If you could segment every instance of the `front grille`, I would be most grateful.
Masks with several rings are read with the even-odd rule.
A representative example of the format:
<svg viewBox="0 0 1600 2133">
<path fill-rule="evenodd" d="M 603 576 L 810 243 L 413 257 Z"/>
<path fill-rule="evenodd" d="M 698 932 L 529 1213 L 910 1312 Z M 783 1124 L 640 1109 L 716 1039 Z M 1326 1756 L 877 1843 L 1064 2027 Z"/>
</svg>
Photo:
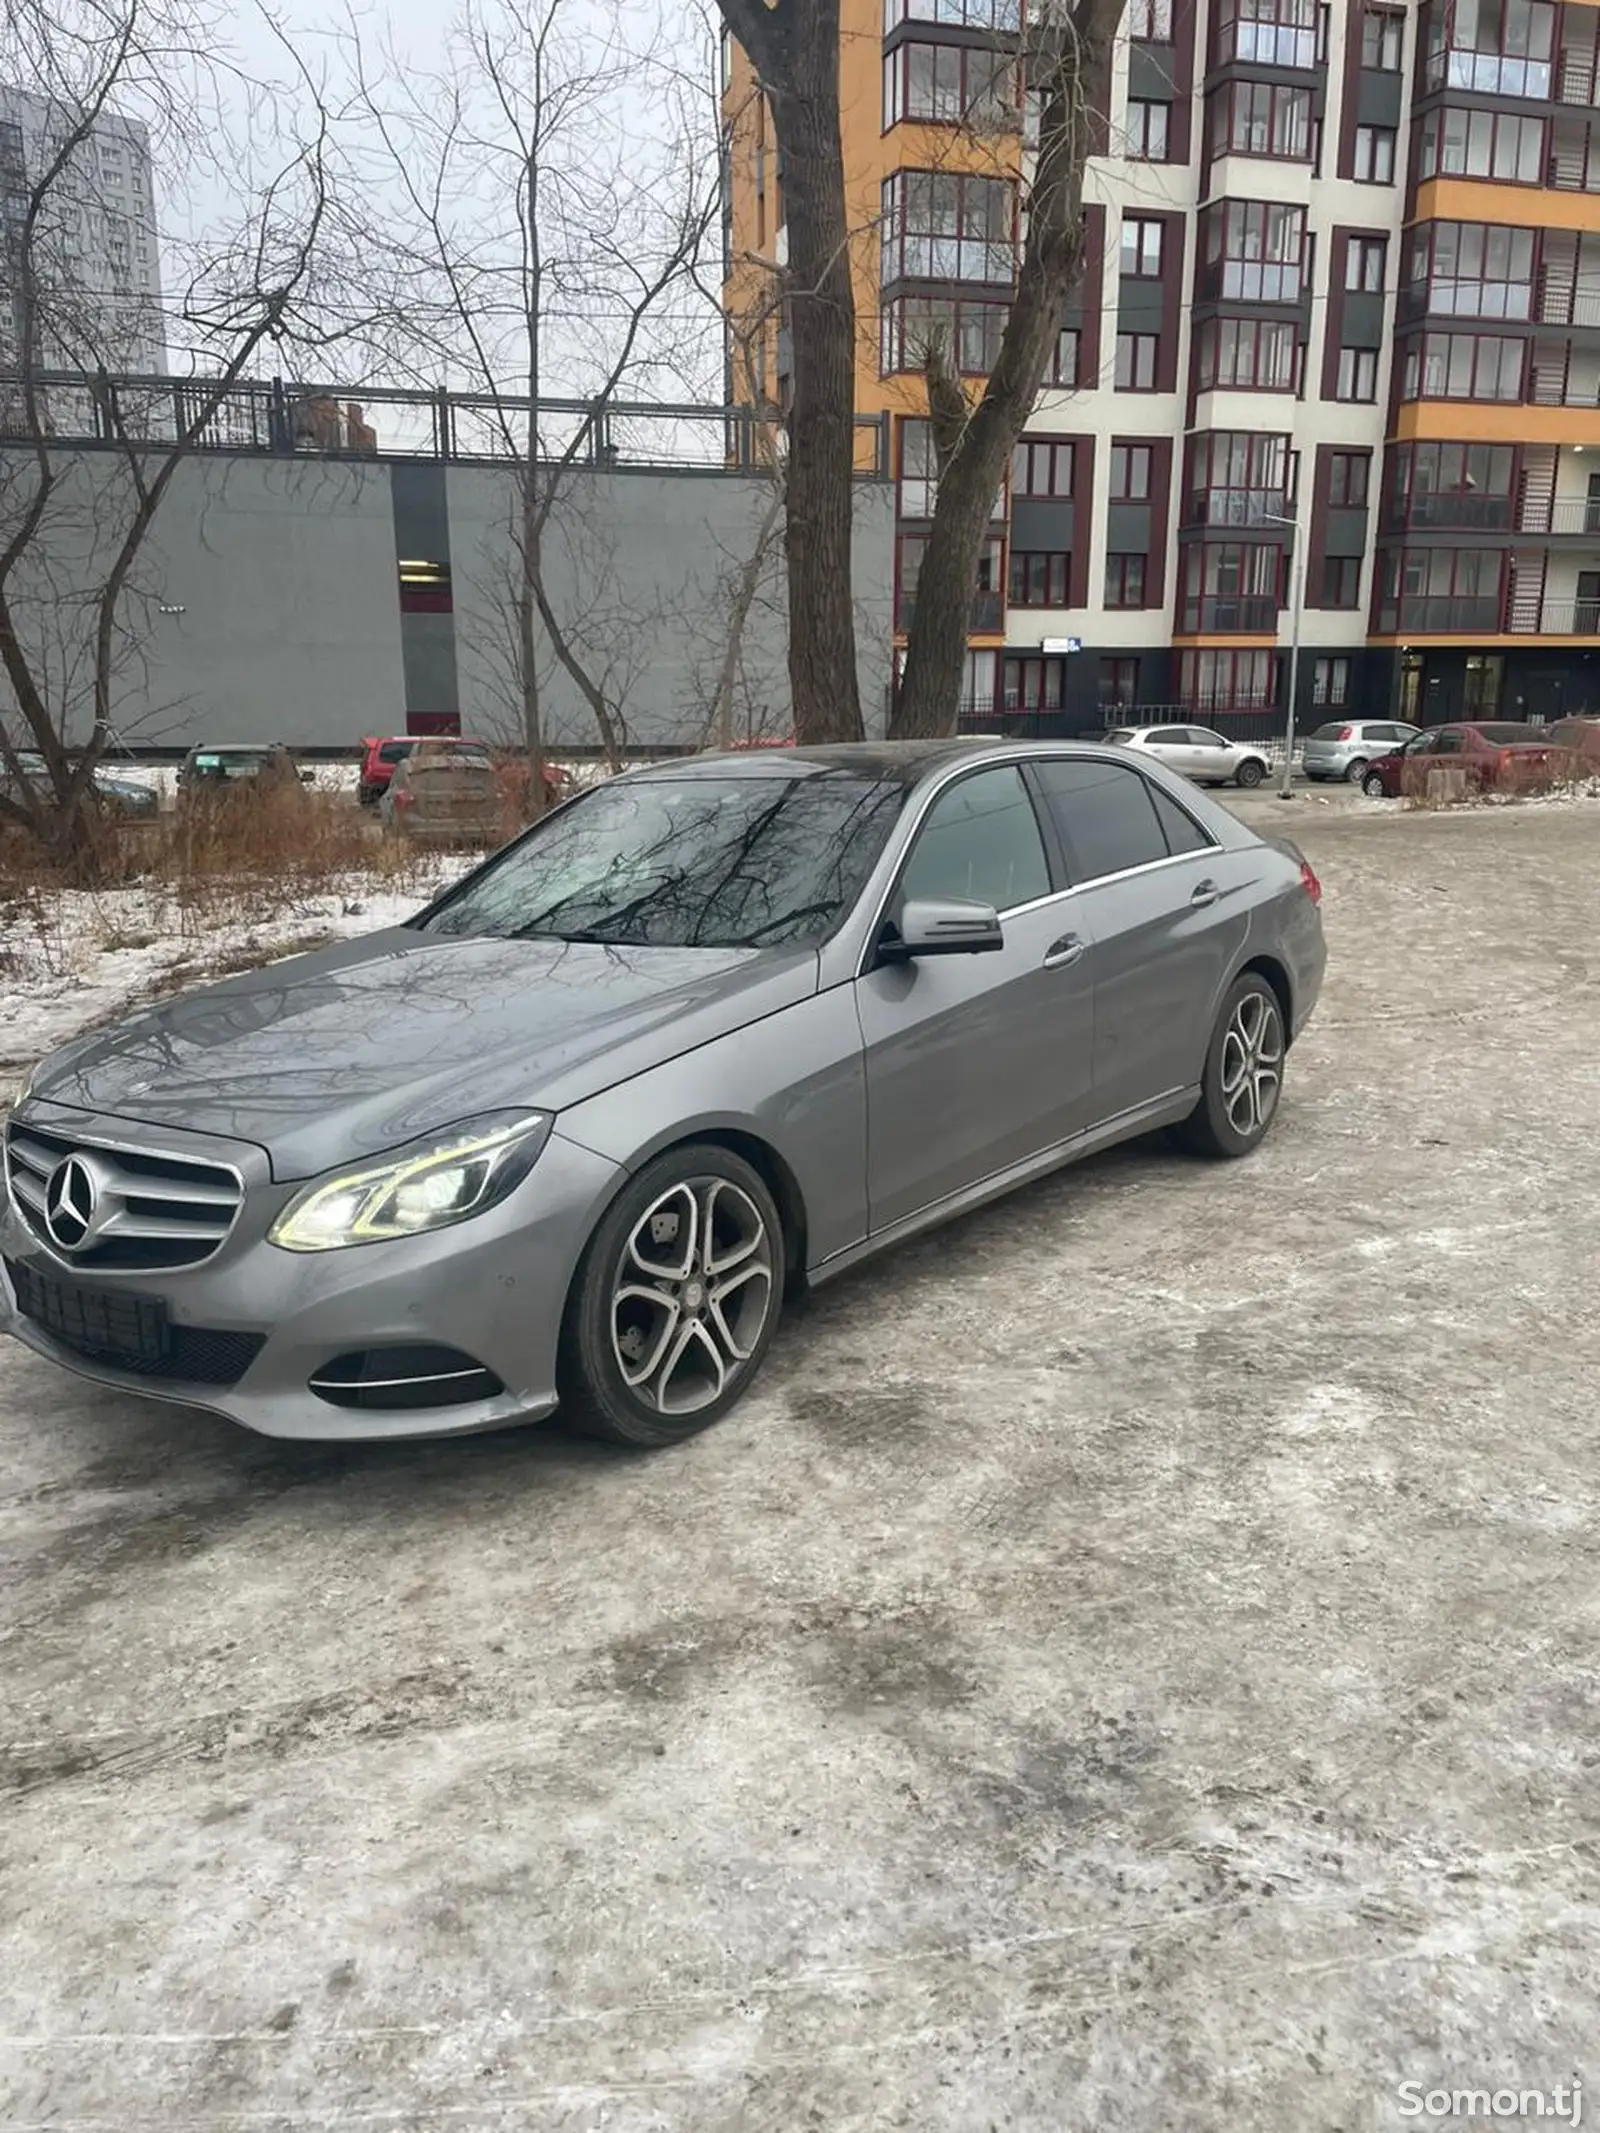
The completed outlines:
<svg viewBox="0 0 1600 2133">
<path fill-rule="evenodd" d="M 21 1312 L 66 1349 L 125 1373 L 195 1385 L 227 1387 L 237 1382 L 264 1345 L 264 1334 L 173 1325 L 161 1300 L 119 1291 L 93 1290 L 63 1281 L 27 1263 L 6 1259 L 3 1263 Z"/>
<path fill-rule="evenodd" d="M 505 1390 L 500 1379 L 464 1352 L 430 1343 L 349 1352 L 333 1360 L 309 1380 L 309 1389 L 331 1405 L 372 1410 L 404 1410 L 461 1405 L 495 1397 Z"/>
<path fill-rule="evenodd" d="M 5 1172 L 12 1202 L 24 1222 L 42 1241 L 83 1269 L 160 1271 L 201 1264 L 221 1248 L 236 1217 L 242 1196 L 241 1180 L 232 1168 L 206 1160 L 154 1151 L 138 1151 L 82 1140 L 12 1117 L 5 1137 Z M 64 1200 L 58 1188 L 69 1157 L 77 1160 Z"/>
</svg>

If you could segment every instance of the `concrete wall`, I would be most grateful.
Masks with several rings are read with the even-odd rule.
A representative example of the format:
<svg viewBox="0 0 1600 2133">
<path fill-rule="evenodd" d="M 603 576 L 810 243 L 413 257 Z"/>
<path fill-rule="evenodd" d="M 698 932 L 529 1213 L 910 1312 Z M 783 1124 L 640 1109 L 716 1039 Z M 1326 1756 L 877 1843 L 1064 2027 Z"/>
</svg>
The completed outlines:
<svg viewBox="0 0 1600 2133">
<path fill-rule="evenodd" d="M 399 463 L 215 456 L 186 461 L 168 491 L 125 602 L 113 720 L 128 744 L 170 747 L 205 740 L 281 738 L 299 746 L 352 746 L 363 733 L 406 730 L 407 712 L 459 709 L 464 733 L 513 735 L 517 704 L 507 592 L 514 575 L 515 483 L 497 468 L 438 468 L 446 509 L 453 615 L 401 615 L 398 561 L 418 548 L 417 467 Z M 614 472 L 570 477 L 546 536 L 546 579 L 557 618 L 620 711 L 627 744 L 694 744 L 705 738 L 735 576 L 755 547 L 769 493 L 759 480 L 713 472 Z M 37 653 L 78 734 L 91 717 L 86 596 L 98 588 L 129 511 L 126 476 L 114 454 L 89 452 L 67 460 L 59 495 L 16 583 L 19 633 Z M 872 730 L 882 730 L 889 681 L 893 507 L 887 484 L 858 485 L 855 575 L 863 707 Z M 740 731 L 787 731 L 785 601 L 780 538 L 750 610 L 735 710 Z M 570 748 L 596 745 L 595 719 L 545 641 L 537 662 L 549 739 Z M 32 476 L 25 456 L 0 446 L 0 539 L 26 500 Z M 0 716 L 12 706 L 0 680 Z"/>
</svg>

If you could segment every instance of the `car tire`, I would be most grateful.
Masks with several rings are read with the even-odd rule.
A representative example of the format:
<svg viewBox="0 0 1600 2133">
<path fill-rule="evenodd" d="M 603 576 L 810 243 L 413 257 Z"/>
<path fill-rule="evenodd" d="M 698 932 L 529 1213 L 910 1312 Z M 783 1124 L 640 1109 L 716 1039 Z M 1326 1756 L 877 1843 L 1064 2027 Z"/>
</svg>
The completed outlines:
<svg viewBox="0 0 1600 2133">
<path fill-rule="evenodd" d="M 649 1450 L 681 1442 L 716 1422 L 744 1396 L 759 1372 L 780 1318 L 787 1271 L 782 1215 L 764 1179 L 748 1162 L 723 1146 L 707 1143 L 673 1149 L 644 1167 L 612 1202 L 585 1249 L 567 1304 L 558 1367 L 561 1420 L 574 1430 L 619 1445 Z"/>
<path fill-rule="evenodd" d="M 1369 770 L 1362 782 L 1362 790 L 1369 798 L 1383 798 L 1388 797 L 1383 779 L 1378 773 Z"/>
<path fill-rule="evenodd" d="M 1272 986 L 1260 973 L 1246 972 L 1233 984 L 1223 1002 L 1205 1060 L 1199 1101 L 1192 1113 L 1173 1130 L 1179 1144 L 1195 1153 L 1218 1159 L 1235 1159 L 1252 1153 L 1268 1132 L 1280 1103 L 1287 1038 L 1282 1007 Z"/>
<path fill-rule="evenodd" d="M 1267 766 L 1261 759 L 1249 758 L 1240 764 L 1234 774 L 1235 782 L 1240 788 L 1253 789 L 1259 786 L 1266 776 Z"/>
<path fill-rule="evenodd" d="M 1362 784 L 1368 768 L 1368 759 L 1356 758 L 1347 767 L 1345 774 L 1346 781 L 1352 784 Z"/>
</svg>

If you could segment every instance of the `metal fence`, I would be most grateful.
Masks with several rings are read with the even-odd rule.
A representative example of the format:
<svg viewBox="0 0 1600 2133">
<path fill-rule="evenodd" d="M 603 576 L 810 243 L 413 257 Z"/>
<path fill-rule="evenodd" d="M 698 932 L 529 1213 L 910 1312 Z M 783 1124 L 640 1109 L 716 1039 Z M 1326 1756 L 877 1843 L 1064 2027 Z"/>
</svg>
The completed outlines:
<svg viewBox="0 0 1600 2133">
<path fill-rule="evenodd" d="M 595 468 L 765 472 L 783 445 L 775 422 L 751 409 L 704 404 L 558 398 L 376 387 L 363 389 L 283 380 L 241 380 L 225 387 L 213 379 L 47 373 L 34 380 L 38 430 L 55 442 L 93 446 L 170 445 L 187 437 L 196 451 L 333 458 L 421 459 L 472 464 L 573 463 Z M 857 470 L 871 478 L 888 478 L 888 417 L 869 414 L 854 418 L 864 446 L 857 453 Z M 0 371 L 0 439 L 30 440 L 37 432 L 26 411 L 21 377 Z"/>
</svg>

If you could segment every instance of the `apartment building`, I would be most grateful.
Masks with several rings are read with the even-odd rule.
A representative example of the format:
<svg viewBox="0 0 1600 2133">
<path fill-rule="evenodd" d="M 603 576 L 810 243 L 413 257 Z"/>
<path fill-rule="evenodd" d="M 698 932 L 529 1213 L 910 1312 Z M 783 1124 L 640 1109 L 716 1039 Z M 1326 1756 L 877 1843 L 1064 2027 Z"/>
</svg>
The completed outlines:
<svg viewBox="0 0 1600 2133">
<path fill-rule="evenodd" d="M 1086 268 L 1002 497 L 974 590 L 962 715 L 977 727 L 1036 713 L 1039 731 L 1082 731 L 1140 708 L 1179 706 L 1216 724 L 1267 733 L 1283 720 L 1297 622 L 1301 721 L 1349 707 L 1431 721 L 1462 715 L 1553 717 L 1600 702 L 1600 7 L 1586 0 L 1429 0 L 1421 9 L 1335 0 L 1128 0 L 1103 138 L 1087 178 Z M 1017 257 L 1018 185 L 1029 117 L 1015 62 L 1019 0 L 842 0 L 841 101 L 859 341 L 857 407 L 891 416 L 897 496 L 897 626 L 908 624 L 935 486 L 919 368 L 929 322 L 942 322 L 972 378 L 993 363 Z M 783 253 L 782 181 L 768 113 L 742 53 L 725 51 L 727 298 L 735 396 L 783 399 L 787 336 L 748 330 Z"/>
<path fill-rule="evenodd" d="M 147 128 L 137 122 L 106 111 L 53 186 L 35 236 L 35 268 L 43 293 L 42 368 L 77 371 L 100 367 L 130 375 L 159 375 L 166 369 L 158 236 Z M 30 185 L 48 168 L 71 118 L 46 97 L 0 83 L 0 368 L 17 361 L 18 331 L 15 313 L 16 259 Z"/>
</svg>

